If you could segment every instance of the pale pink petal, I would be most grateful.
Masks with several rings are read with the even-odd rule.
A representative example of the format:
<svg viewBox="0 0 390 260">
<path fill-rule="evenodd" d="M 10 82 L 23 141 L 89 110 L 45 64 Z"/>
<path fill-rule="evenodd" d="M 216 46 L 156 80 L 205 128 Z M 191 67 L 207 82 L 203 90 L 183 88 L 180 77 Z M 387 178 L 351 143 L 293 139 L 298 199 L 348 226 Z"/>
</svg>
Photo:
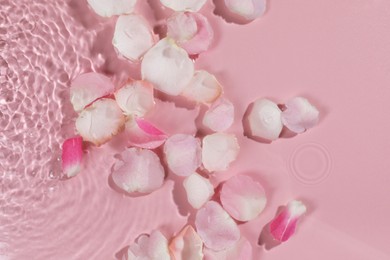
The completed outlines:
<svg viewBox="0 0 390 260">
<path fill-rule="evenodd" d="M 203 260 L 203 242 L 199 236 L 191 225 L 188 225 L 182 229 L 179 234 L 176 235 L 169 244 L 169 248 L 174 260 Z"/>
<path fill-rule="evenodd" d="M 179 95 L 190 81 L 194 73 L 194 63 L 188 56 L 186 51 L 175 44 L 173 40 L 166 38 L 161 40 L 144 55 L 141 66 L 142 78 L 152 83 L 156 89 L 170 95 Z"/>
<path fill-rule="evenodd" d="M 270 224 L 270 231 L 272 236 L 277 240 L 281 242 L 287 241 L 295 232 L 296 227 L 297 223 L 300 218 L 306 211 L 306 206 L 300 201 L 295 200 L 290 202 L 287 206 Z"/>
<path fill-rule="evenodd" d="M 133 62 L 137 61 L 153 46 L 154 42 L 154 38 L 152 30 L 150 26 L 146 20 L 142 16 L 134 14 L 128 15 L 123 15 L 119 17 L 116 23 L 113 39 L 112 43 L 118 53 Z"/>
<path fill-rule="evenodd" d="M 65 175 L 69 178 L 75 176 L 80 172 L 81 168 L 82 157 L 83 157 L 82 145 L 83 139 L 79 136 L 71 138 L 70 138 L 64 141 L 63 145 L 62 146 L 62 168 Z"/>
<path fill-rule="evenodd" d="M 201 70 L 195 72 L 193 77 L 187 86 L 183 89 L 182 95 L 189 99 L 200 103 L 204 103 L 208 104 L 212 103 L 219 98 L 222 93 L 222 86 L 215 77 L 215 76 L 211 74 L 206 71 Z"/>
<path fill-rule="evenodd" d="M 115 94 L 115 98 L 119 106 L 124 112 L 127 115 L 132 115 L 141 117 L 148 113 L 148 112 L 152 110 L 155 104 L 154 97 L 153 85 L 146 81 L 133 81 L 128 83 L 117 91 Z"/>
<path fill-rule="evenodd" d="M 222 171 L 226 170 L 229 166 L 236 158 L 238 154 L 240 148 L 237 140 L 235 135 L 231 134 L 219 133 L 208 135 L 203 139 L 202 158 L 203 165 L 209 172 L 218 171 Z"/>
<path fill-rule="evenodd" d="M 319 119 L 319 112 L 316 107 L 315 107 L 306 99 L 302 97 L 296 97 L 286 102 L 285 107 L 286 105 L 286 110 L 282 112 L 281 118 L 283 123 L 287 128 L 293 132 L 298 133 L 302 133 L 308 129 L 313 127 L 318 123 Z"/>
<path fill-rule="evenodd" d="M 205 246 L 216 251 L 224 250 L 233 247 L 235 243 L 239 241 L 240 237 L 240 231 L 237 225 L 233 219 L 229 215 L 218 203 L 213 201 L 208 201 L 206 205 L 197 212 L 195 221 L 195 225 L 198 233 L 204 242 Z"/>
<path fill-rule="evenodd" d="M 277 105 L 277 104 L 267 99 L 259 99 L 254 102 L 252 110 L 248 116 L 250 129 L 253 136 L 263 138 L 272 141 L 278 139 L 279 136 L 282 130 L 283 126 L 281 119 L 281 111 Z"/>
<path fill-rule="evenodd" d="M 203 124 L 210 129 L 217 132 L 221 132 L 226 130 L 231 127 L 234 121 L 234 107 L 232 103 L 228 100 L 224 98 L 221 98 L 214 103 L 205 114 L 203 118 Z"/>
<path fill-rule="evenodd" d="M 221 190 L 220 195 L 221 202 L 224 209 L 235 219 L 241 221 L 249 221 L 255 219 L 263 210 L 265 208 L 267 199 L 266 198 L 264 189 L 260 183 L 256 182 L 251 178 L 247 176 L 242 175 L 238 175 L 233 177 L 224 183 Z"/>
<path fill-rule="evenodd" d="M 191 135 L 181 134 L 176 134 L 168 138 L 164 145 L 164 153 L 168 168 L 175 174 L 179 176 L 188 176 L 194 172 L 202 164 L 201 157 L 201 147 L 200 140 Z"/>
<path fill-rule="evenodd" d="M 130 146 L 134 146 L 147 149 L 154 149 L 160 146 L 164 143 L 167 138 L 167 135 L 147 121 L 143 119 L 139 118 L 132 117 L 125 123 L 125 133 L 127 137 L 128 143 Z"/>
<path fill-rule="evenodd" d="M 121 131 L 123 127 L 125 122 L 125 118 L 120 109 L 115 101 L 111 99 L 103 98 L 95 102 L 90 106 L 84 109 L 80 114 L 76 121 L 76 128 L 79 133 L 83 138 L 83 140 L 91 142 L 97 145 L 101 145 L 108 141 L 114 136 Z"/>
<path fill-rule="evenodd" d="M 217 252 L 209 249 L 205 248 L 204 253 L 204 260 L 222 260 L 220 259 L 227 260 L 253 260 L 253 251 L 251 243 L 244 237 L 241 237 L 239 241 L 233 247 L 226 250 L 220 251 Z"/>
<path fill-rule="evenodd" d="M 206 2 L 208 0 L 160 0 L 163 5 L 175 11 L 187 11 L 198 12 L 203 6 Z"/>
<path fill-rule="evenodd" d="M 185 12 L 181 12 L 176 14 L 167 20 L 167 36 L 168 36 L 175 40 L 177 44 L 188 52 L 188 54 L 193 55 L 199 54 L 207 50 L 208 50 L 214 36 L 214 32 L 206 17 L 205 17 L 199 13 Z"/>
<path fill-rule="evenodd" d="M 93 72 L 90 73 L 82 74 L 77 77 L 72 81 L 70 89 L 70 100 L 72 104 L 75 111 L 78 112 L 82 111 L 85 107 L 97 99 L 107 95 L 114 91 L 114 86 L 110 79 L 104 75 Z"/>
<path fill-rule="evenodd" d="M 231 12 L 239 15 L 244 18 L 248 20 L 253 20 L 257 18 L 262 16 L 265 12 L 266 8 L 266 0 L 225 0 L 225 3 L 227 7 Z"/>
<path fill-rule="evenodd" d="M 162 233 L 158 231 L 154 231 L 149 235 L 143 235 L 139 236 L 133 244 L 129 246 L 128 253 L 128 260 L 171 260 L 168 245 L 168 241 Z"/>
<path fill-rule="evenodd" d="M 184 180 L 183 185 L 185 189 L 187 195 L 187 199 L 189 203 L 193 208 L 198 209 L 202 207 L 214 194 L 214 188 L 210 181 L 197 173 L 193 173 Z"/>
<path fill-rule="evenodd" d="M 137 0 L 87 0 L 91 8 L 99 15 L 105 17 L 110 17 L 116 15 L 127 14 L 132 12 Z"/>
<path fill-rule="evenodd" d="M 158 156 L 153 151 L 134 148 L 129 148 L 120 154 L 120 159 L 113 165 L 112 179 L 117 186 L 128 193 L 150 193 L 161 187 L 163 183 L 165 175 L 163 166 L 162 166 Z"/>
</svg>

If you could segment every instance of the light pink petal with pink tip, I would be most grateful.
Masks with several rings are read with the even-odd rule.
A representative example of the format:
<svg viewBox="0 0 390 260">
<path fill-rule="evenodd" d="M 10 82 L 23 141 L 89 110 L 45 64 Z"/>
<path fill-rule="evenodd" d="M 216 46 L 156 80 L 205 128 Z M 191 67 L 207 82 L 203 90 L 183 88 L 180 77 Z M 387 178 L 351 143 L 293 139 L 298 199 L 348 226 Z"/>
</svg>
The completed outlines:
<svg viewBox="0 0 390 260">
<path fill-rule="evenodd" d="M 266 8 L 266 1 L 268 0 L 225 0 L 225 3 L 227 7 L 231 12 L 239 15 L 244 18 L 248 20 L 253 20 L 257 18 L 262 16 L 265 12 Z"/>
<path fill-rule="evenodd" d="M 169 248 L 174 260 L 203 260 L 203 242 L 199 236 L 191 225 L 188 225 L 182 229 L 179 234 L 176 235 L 169 244 Z"/>
<path fill-rule="evenodd" d="M 300 97 L 296 97 L 286 102 L 285 107 L 286 105 L 286 110 L 282 112 L 281 118 L 283 123 L 287 128 L 293 132 L 298 133 L 302 133 L 308 129 L 314 127 L 318 123 L 319 119 L 319 113 L 318 109 L 311 104 L 306 98 Z"/>
<path fill-rule="evenodd" d="M 91 105 L 83 110 L 80 114 L 76 121 L 76 128 L 79 133 L 83 138 L 83 140 L 91 142 L 97 145 L 101 145 L 108 141 L 114 136 L 121 131 L 123 127 L 125 122 L 125 118 L 121 110 L 115 101 L 111 99 L 104 98 L 98 100 Z"/>
<path fill-rule="evenodd" d="M 166 140 L 168 136 L 150 123 L 144 119 L 132 117 L 125 123 L 125 133 L 127 137 L 128 143 L 131 146 L 148 149 L 154 149 L 162 145 Z"/>
<path fill-rule="evenodd" d="M 161 187 L 163 183 L 165 175 L 163 166 L 162 166 L 158 156 L 153 151 L 134 148 L 129 148 L 119 155 L 120 158 L 115 163 L 113 167 L 112 178 L 115 184 L 121 189 L 129 193 L 150 193 Z"/>
<path fill-rule="evenodd" d="M 64 173 L 68 178 L 76 176 L 81 170 L 81 164 L 83 155 L 82 146 L 83 142 L 82 137 L 78 136 L 76 137 L 70 138 L 64 141 L 63 145 L 62 146 L 62 169 Z"/>
<path fill-rule="evenodd" d="M 163 5 L 177 12 L 182 11 L 188 11 L 197 12 L 203 7 L 207 0 L 160 0 Z"/>
<path fill-rule="evenodd" d="M 189 203 L 193 208 L 198 209 L 202 207 L 214 194 L 214 188 L 212 184 L 210 183 L 209 179 L 203 177 L 197 173 L 194 173 L 189 176 L 183 181 L 183 185 L 185 189 L 187 195 L 187 199 Z"/>
<path fill-rule="evenodd" d="M 134 243 L 129 246 L 127 259 L 130 260 L 171 260 L 168 245 L 168 241 L 162 233 L 158 231 L 155 231 L 148 235 L 145 234 L 138 237 Z"/>
<path fill-rule="evenodd" d="M 228 100 L 224 98 L 221 98 L 214 103 L 205 114 L 203 118 L 203 124 L 210 129 L 217 132 L 221 132 L 226 130 L 231 127 L 234 121 L 234 107 L 232 103 Z"/>
<path fill-rule="evenodd" d="M 216 252 L 212 250 L 205 248 L 204 253 L 204 260 L 219 260 L 223 259 L 224 260 L 253 260 L 253 251 L 251 243 L 244 237 L 240 237 L 242 238 L 235 244 L 235 246 L 229 249 L 221 251 Z"/>
<path fill-rule="evenodd" d="M 233 177 L 224 183 L 221 190 L 220 195 L 221 202 L 224 209 L 235 219 L 241 221 L 249 221 L 254 219 L 264 210 L 267 201 L 264 189 L 260 183 L 256 182 L 248 176 L 238 175 Z"/>
<path fill-rule="evenodd" d="M 282 242 L 286 241 L 294 234 L 296 229 L 297 223 L 302 215 L 306 212 L 306 206 L 300 201 L 293 200 L 289 203 L 286 208 L 282 210 L 282 211 L 270 224 L 270 231 L 272 236 L 278 241 Z"/>
<path fill-rule="evenodd" d="M 114 86 L 109 78 L 99 73 L 92 72 L 90 73 L 81 74 L 72 81 L 70 89 L 70 100 L 72 104 L 75 111 L 78 112 L 82 111 L 85 107 L 97 99 L 107 95 L 114 91 Z"/>
<path fill-rule="evenodd" d="M 213 201 L 208 201 L 205 206 L 198 211 L 196 215 L 195 224 L 197 231 L 199 235 L 202 239 L 206 247 L 218 251 L 224 250 L 232 247 L 239 241 L 240 237 L 240 231 L 237 225 L 233 219 L 229 215 L 218 203 Z"/>
<path fill-rule="evenodd" d="M 132 12 L 137 0 L 87 0 L 91 8 L 99 15 L 103 17 L 110 17 L 116 15 L 127 14 Z"/>
<path fill-rule="evenodd" d="M 205 136 L 203 139 L 202 152 L 202 159 L 203 165 L 209 172 L 218 171 L 222 171 L 227 170 L 230 164 L 237 158 L 240 147 L 236 138 L 234 134 L 217 133 Z"/>
<path fill-rule="evenodd" d="M 201 157 L 201 147 L 200 140 L 191 135 L 181 134 L 176 134 L 168 138 L 164 145 L 164 152 L 166 161 L 169 169 L 175 174 L 179 176 L 188 176 L 194 172 L 202 164 Z"/>
<path fill-rule="evenodd" d="M 212 103 L 220 97 L 223 91 L 221 85 L 218 81 L 215 76 L 204 70 L 200 70 L 195 72 L 193 77 L 187 86 L 183 89 L 182 95 L 191 100 L 201 103 L 209 104 Z"/>
</svg>

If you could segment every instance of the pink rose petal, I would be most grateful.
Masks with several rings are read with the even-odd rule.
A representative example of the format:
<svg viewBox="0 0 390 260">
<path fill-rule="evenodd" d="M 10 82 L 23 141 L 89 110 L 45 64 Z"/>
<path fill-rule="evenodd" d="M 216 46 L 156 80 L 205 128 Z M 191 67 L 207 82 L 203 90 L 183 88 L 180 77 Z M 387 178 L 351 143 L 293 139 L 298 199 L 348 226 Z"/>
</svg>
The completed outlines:
<svg viewBox="0 0 390 260">
<path fill-rule="evenodd" d="M 194 65 L 192 60 L 188 56 L 186 51 L 175 44 L 173 40 L 166 38 L 161 40 L 145 54 L 141 66 L 142 78 L 152 83 L 155 88 L 167 94 L 175 96 L 180 94 L 188 83 L 189 83 L 194 73 Z"/>
<path fill-rule="evenodd" d="M 201 157 L 201 147 L 200 140 L 196 138 L 191 135 L 181 134 L 176 134 L 169 137 L 165 143 L 164 148 L 164 152 L 166 161 L 169 169 L 175 174 L 179 176 L 188 176 L 196 171 L 196 169 L 202 164 Z"/>
<path fill-rule="evenodd" d="M 222 171 L 226 170 L 229 166 L 236 158 L 238 154 L 240 148 L 237 140 L 235 136 L 231 134 L 220 133 L 216 133 L 211 135 L 207 135 L 203 140 L 202 155 L 202 159 L 203 165 L 209 172 L 218 171 Z"/>
<path fill-rule="evenodd" d="M 81 169 L 81 164 L 83 155 L 82 146 L 83 141 L 81 137 L 77 135 L 77 137 L 70 138 L 64 141 L 63 145 L 62 146 L 62 168 L 64 173 L 68 178 L 76 176 L 80 171 Z"/>
<path fill-rule="evenodd" d="M 191 100 L 201 103 L 209 104 L 212 103 L 219 98 L 222 93 L 222 87 L 215 77 L 215 76 L 211 74 L 206 71 L 201 70 L 195 72 L 193 77 L 187 86 L 183 89 L 182 95 Z"/>
<path fill-rule="evenodd" d="M 221 206 L 217 203 L 213 201 L 208 201 L 206 205 L 197 212 L 195 221 L 195 225 L 198 233 L 204 242 L 205 246 L 216 251 L 224 250 L 233 247 L 237 242 L 240 238 L 240 230 L 235 222 Z"/>
<path fill-rule="evenodd" d="M 123 127 L 125 122 L 125 118 L 122 113 L 122 112 L 114 100 L 105 98 L 95 101 L 91 106 L 84 109 L 80 114 L 76 121 L 76 128 L 79 133 L 83 138 L 86 141 L 92 142 L 96 145 L 101 145 L 108 141 L 120 131 Z"/>
<path fill-rule="evenodd" d="M 231 12 L 239 15 L 244 18 L 248 20 L 253 20 L 261 16 L 265 13 L 266 7 L 266 0 L 225 0 L 225 3 L 227 7 Z"/>
<path fill-rule="evenodd" d="M 137 0 L 87 0 L 91 8 L 99 15 L 105 17 L 110 17 L 116 15 L 127 14 L 132 12 Z"/>
<path fill-rule="evenodd" d="M 281 111 L 277 105 L 277 104 L 267 99 L 259 99 L 254 102 L 252 110 L 248 116 L 250 129 L 252 133 L 252 135 L 272 141 L 278 139 L 279 136 L 282 130 L 283 126 L 281 119 Z"/>
<path fill-rule="evenodd" d="M 153 151 L 134 148 L 129 148 L 120 154 L 120 158 L 114 165 L 112 175 L 112 179 L 117 186 L 128 193 L 149 193 L 154 191 L 161 187 L 163 183 L 165 175 L 163 166 L 162 166 L 158 157 Z"/>
<path fill-rule="evenodd" d="M 128 260 L 171 260 L 168 245 L 168 241 L 162 233 L 158 231 L 154 231 L 150 235 L 143 235 L 139 236 L 135 242 L 129 247 L 128 252 Z"/>
<path fill-rule="evenodd" d="M 221 98 L 214 103 L 205 114 L 203 118 L 203 125 L 204 125 L 210 129 L 217 132 L 221 132 L 226 130 L 231 127 L 234 121 L 234 107 L 232 103 L 228 100 L 224 98 Z"/>
<path fill-rule="evenodd" d="M 214 194 L 214 188 L 210 181 L 197 173 L 193 173 L 184 180 L 183 185 L 185 189 L 187 195 L 187 199 L 189 203 L 193 208 L 198 209 L 202 207 Z"/>
<path fill-rule="evenodd" d="M 203 260 L 203 242 L 199 236 L 191 225 L 188 225 L 182 229 L 179 234 L 177 234 L 169 244 L 169 248 L 174 260 Z"/>
<path fill-rule="evenodd" d="M 284 210 L 270 223 L 270 227 L 271 235 L 278 241 L 283 242 L 288 240 L 295 232 L 296 227 L 297 223 L 300 218 L 306 211 L 306 206 L 302 202 L 294 200 L 290 202 Z"/>
<path fill-rule="evenodd" d="M 118 53 L 133 62 L 137 61 L 153 46 L 154 42 L 154 36 L 151 28 L 149 24 L 142 16 L 134 14 L 128 15 L 123 15 L 119 17 L 116 23 L 113 39 L 112 43 Z"/>
<path fill-rule="evenodd" d="M 226 250 L 216 252 L 212 250 L 206 248 L 204 251 L 204 260 L 222 260 L 220 259 L 227 260 L 253 260 L 253 251 L 251 243 L 244 237 L 240 237 L 242 238 L 235 244 L 235 246 Z"/>
<path fill-rule="evenodd" d="M 296 97 L 286 102 L 285 107 L 286 105 L 286 110 L 282 112 L 281 118 L 283 123 L 287 128 L 293 132 L 298 133 L 302 133 L 308 129 L 314 127 L 318 123 L 319 119 L 319 112 L 316 107 L 315 107 L 306 99 L 302 97 Z"/>
<path fill-rule="evenodd" d="M 147 121 L 143 119 L 139 118 L 129 118 L 125 125 L 125 132 L 129 145 L 132 146 L 148 149 L 154 149 L 160 146 L 164 143 L 167 138 L 167 135 L 155 127 Z"/>
<path fill-rule="evenodd" d="M 82 74 L 77 77 L 72 81 L 70 89 L 70 100 L 72 104 L 75 111 L 78 112 L 82 111 L 85 107 L 97 99 L 107 95 L 114 91 L 114 86 L 110 79 L 104 75 L 93 72 L 90 73 Z"/>
<path fill-rule="evenodd" d="M 221 190 L 220 195 L 221 202 L 224 209 L 235 219 L 241 221 L 249 221 L 255 219 L 262 212 L 265 207 L 267 199 L 266 198 L 264 189 L 260 183 L 256 182 L 251 178 L 247 176 L 242 175 L 238 175 L 233 177 L 224 183 Z"/>
<path fill-rule="evenodd" d="M 198 12 L 203 6 L 206 2 L 206 0 L 160 0 L 163 5 L 175 11 L 187 11 Z"/>
</svg>

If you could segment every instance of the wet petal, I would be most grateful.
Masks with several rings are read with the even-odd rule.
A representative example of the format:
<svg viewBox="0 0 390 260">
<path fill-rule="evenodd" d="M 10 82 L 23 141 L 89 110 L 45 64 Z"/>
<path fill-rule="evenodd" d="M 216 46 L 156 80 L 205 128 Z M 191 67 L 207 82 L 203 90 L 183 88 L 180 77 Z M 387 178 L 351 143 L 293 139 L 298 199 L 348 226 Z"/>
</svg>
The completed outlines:
<svg viewBox="0 0 390 260">
<path fill-rule="evenodd" d="M 104 75 L 93 72 L 90 73 L 82 74 L 77 77 L 72 81 L 70 89 L 70 100 L 72 104 L 75 111 L 78 112 L 82 111 L 85 107 L 97 99 L 107 95 L 114 91 L 114 86 L 110 79 Z"/>
<path fill-rule="evenodd" d="M 267 199 L 266 198 L 264 189 L 260 183 L 256 182 L 251 178 L 247 176 L 242 175 L 238 175 L 233 177 L 224 183 L 221 190 L 220 197 L 223 208 L 235 219 L 241 221 L 249 221 L 255 219 L 263 210 L 265 208 Z"/>
<path fill-rule="evenodd" d="M 143 119 L 133 117 L 128 120 L 125 125 L 125 131 L 129 145 L 132 146 L 148 149 L 154 149 L 160 146 L 164 143 L 167 138 L 167 135 L 147 121 Z"/>
<path fill-rule="evenodd" d="M 259 99 L 254 102 L 252 110 L 248 116 L 250 128 L 252 135 L 272 141 L 278 139 L 279 136 L 282 130 L 283 126 L 281 119 L 281 111 L 277 105 L 277 104 L 267 99 Z"/>
<path fill-rule="evenodd" d="M 129 247 L 128 252 L 128 260 L 171 260 L 168 247 L 168 241 L 162 233 L 158 231 L 154 231 L 150 235 L 143 235 L 139 236 L 135 242 Z"/>
<path fill-rule="evenodd" d="M 306 99 L 302 97 L 296 97 L 286 102 L 285 107 L 286 105 L 286 110 L 282 112 L 281 118 L 283 123 L 287 128 L 293 132 L 298 133 L 302 133 L 308 129 L 313 127 L 318 123 L 319 119 L 319 112 L 316 107 L 315 107 Z"/>
<path fill-rule="evenodd" d="M 175 260 L 203 260 L 203 242 L 199 236 L 191 225 L 188 225 L 182 229 L 179 234 L 177 234 L 169 244 L 169 248 Z"/>
<path fill-rule="evenodd" d="M 210 181 L 197 173 L 193 173 L 184 180 L 183 185 L 186 191 L 187 197 L 189 203 L 193 208 L 198 209 L 202 207 L 214 194 L 214 188 Z"/>
<path fill-rule="evenodd" d="M 207 135 L 203 140 L 202 155 L 202 161 L 204 166 L 209 172 L 218 171 L 222 171 L 227 170 L 231 162 L 235 160 L 238 154 L 239 150 L 239 145 L 237 140 L 235 136 L 231 134 L 220 133 L 216 133 L 211 135 Z"/>
<path fill-rule="evenodd" d="M 117 186 L 128 193 L 133 193 L 137 192 L 142 193 L 149 193 L 161 187 L 163 183 L 165 174 L 163 166 L 162 166 L 158 157 L 153 151 L 134 148 L 129 148 L 120 154 L 120 159 L 113 165 L 112 179 Z"/>
<path fill-rule="evenodd" d="M 163 5 L 175 11 L 191 11 L 196 12 L 200 10 L 206 2 L 206 0 L 160 0 Z"/>
<path fill-rule="evenodd" d="M 195 225 L 198 233 L 204 242 L 205 246 L 216 251 L 224 250 L 233 247 L 240 238 L 240 231 L 237 225 L 233 219 L 229 215 L 219 204 L 213 201 L 209 201 L 206 205 L 197 212 L 195 221 Z"/>
<path fill-rule="evenodd" d="M 225 0 L 225 3 L 227 7 L 231 12 L 239 15 L 244 18 L 248 20 L 253 20 L 263 15 L 266 9 L 266 0 Z"/>
<path fill-rule="evenodd" d="M 211 74 L 206 71 L 201 70 L 195 72 L 193 77 L 189 83 L 184 89 L 182 95 L 191 100 L 201 103 L 205 103 L 207 104 L 212 103 L 219 98 L 222 93 L 222 87 L 215 77 L 215 76 Z"/>
<path fill-rule="evenodd" d="M 98 100 L 88 107 L 82 111 L 76 121 L 76 128 L 79 133 L 83 138 L 83 140 L 91 142 L 97 145 L 103 144 L 108 141 L 114 136 L 124 127 L 125 119 L 120 109 L 114 100 L 105 98 Z"/>
<path fill-rule="evenodd" d="M 210 129 L 217 132 L 221 132 L 226 130 L 232 126 L 234 119 L 234 107 L 232 103 L 228 100 L 224 98 L 221 98 L 214 103 L 205 114 L 203 120 L 203 125 L 204 125 Z"/>
<path fill-rule="evenodd" d="M 188 56 L 187 52 L 175 44 L 173 40 L 165 38 L 161 40 L 145 54 L 141 66 L 142 78 L 151 82 L 155 88 L 169 95 L 179 95 L 190 81 L 194 72 L 194 65 L 192 61 Z"/>
<path fill-rule="evenodd" d="M 169 169 L 175 174 L 181 176 L 188 176 L 194 172 L 201 164 L 201 148 L 200 139 L 196 138 L 191 135 L 181 134 L 177 134 L 168 138 L 164 146 L 164 152 L 167 164 Z"/>
<path fill-rule="evenodd" d="M 300 201 L 293 200 L 289 203 L 285 209 L 270 223 L 270 227 L 271 235 L 277 240 L 281 242 L 287 241 L 295 232 L 296 227 L 297 223 L 300 218 L 306 211 L 306 206 Z"/>
<path fill-rule="evenodd" d="M 75 176 L 80 172 L 81 168 L 82 157 L 83 157 L 82 145 L 83 139 L 79 136 L 71 138 L 70 138 L 64 141 L 63 145 L 62 146 L 62 168 L 65 175 L 69 178 Z"/>
<path fill-rule="evenodd" d="M 115 15 L 126 14 L 131 13 L 137 1 L 138 0 L 87 0 L 91 8 L 99 15 L 105 17 L 110 17 Z"/>
</svg>

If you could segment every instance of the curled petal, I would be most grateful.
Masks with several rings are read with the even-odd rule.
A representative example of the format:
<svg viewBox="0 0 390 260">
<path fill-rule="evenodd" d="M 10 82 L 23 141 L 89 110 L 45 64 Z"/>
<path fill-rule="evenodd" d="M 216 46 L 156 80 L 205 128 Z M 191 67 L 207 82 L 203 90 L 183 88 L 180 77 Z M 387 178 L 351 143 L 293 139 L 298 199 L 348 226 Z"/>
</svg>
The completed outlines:
<svg viewBox="0 0 390 260">
<path fill-rule="evenodd" d="M 116 15 L 127 14 L 132 12 L 137 0 L 87 0 L 91 8 L 99 15 L 103 17 L 110 17 Z"/>
<path fill-rule="evenodd" d="M 210 129 L 217 132 L 221 132 L 226 130 L 232 126 L 234 119 L 234 107 L 232 103 L 228 100 L 223 98 L 221 98 L 214 103 L 205 114 L 203 118 L 203 125 L 207 126 Z"/>
<path fill-rule="evenodd" d="M 154 191 L 162 186 L 165 177 L 164 170 L 157 155 L 152 150 L 144 150 L 136 148 L 129 148 L 120 154 L 120 158 L 115 163 L 113 167 L 112 178 L 115 184 L 121 189 L 129 193 L 149 193 Z"/>
<path fill-rule="evenodd" d="M 137 238 L 135 242 L 129 247 L 128 252 L 128 260 L 171 260 L 168 245 L 168 241 L 162 233 L 158 231 L 154 231 L 150 235 L 142 235 Z"/>
<path fill-rule="evenodd" d="M 196 173 L 193 173 L 184 180 L 183 185 L 186 191 L 187 197 L 189 203 L 193 208 L 198 209 L 202 207 L 214 194 L 214 188 L 212 184 L 211 184 L 209 180 Z"/>
<path fill-rule="evenodd" d="M 131 14 L 129 15 L 123 15 L 119 17 L 116 23 L 115 30 L 112 43 L 118 53 L 133 62 L 138 61 L 146 52 L 149 49 L 153 46 L 154 42 L 154 37 L 151 28 L 146 20 L 140 15 Z"/>
<path fill-rule="evenodd" d="M 229 215 L 219 204 L 213 201 L 208 201 L 206 205 L 197 212 L 195 221 L 195 225 L 198 233 L 204 242 L 205 246 L 216 251 L 221 251 L 233 247 L 240 238 L 240 231 L 237 225 L 233 219 Z"/>
<path fill-rule="evenodd" d="M 282 112 L 281 118 L 284 125 L 290 130 L 296 133 L 302 133 L 308 129 L 313 127 L 318 123 L 319 119 L 319 112 L 316 107 L 315 107 L 306 99 L 302 97 L 296 97 L 286 102 L 285 107 L 286 105 L 286 110 Z"/>
<path fill-rule="evenodd" d="M 206 136 L 203 140 L 202 155 L 202 159 L 203 165 L 209 172 L 218 171 L 222 171 L 226 170 L 229 166 L 231 162 L 235 160 L 238 154 L 240 148 L 237 140 L 235 136 L 231 134 L 220 133 L 217 133 Z"/>
<path fill-rule="evenodd" d="M 82 157 L 83 157 L 82 145 L 83 139 L 79 136 L 71 138 L 70 138 L 64 141 L 63 145 L 62 146 L 62 167 L 63 171 L 68 178 L 75 176 L 80 172 L 81 168 Z"/>
<path fill-rule="evenodd" d="M 178 235 L 176 235 L 170 243 L 169 246 L 170 251 L 175 260 L 203 260 L 203 242 L 199 236 L 191 225 L 188 225 L 182 229 Z"/>
<path fill-rule="evenodd" d="M 160 0 L 163 5 L 173 10 L 178 12 L 181 11 L 187 11 L 198 12 L 203 6 L 206 2 L 206 0 Z"/>
<path fill-rule="evenodd" d="M 254 102 L 252 110 L 248 116 L 250 128 L 252 135 L 272 141 L 277 139 L 282 131 L 283 125 L 281 119 L 281 111 L 277 105 L 277 104 L 267 99 L 260 99 Z"/>
<path fill-rule="evenodd" d="M 72 104 L 75 111 L 78 112 L 82 111 L 86 106 L 90 104 L 97 99 L 107 95 L 114 91 L 114 86 L 109 78 L 101 74 L 92 72 L 90 73 L 82 74 L 77 77 L 72 81 L 70 89 L 70 100 Z"/>
<path fill-rule="evenodd" d="M 194 172 L 201 164 L 201 145 L 199 140 L 191 135 L 181 134 L 177 134 L 168 138 L 164 146 L 164 152 L 167 164 L 169 169 L 175 174 L 179 176 L 188 176 Z"/>
<path fill-rule="evenodd" d="M 288 240 L 295 232 L 296 227 L 297 223 L 300 218 L 306 211 L 306 206 L 300 201 L 295 200 L 290 202 L 287 206 L 270 224 L 270 231 L 272 236 L 278 241 L 283 242 Z"/>
<path fill-rule="evenodd" d="M 267 200 L 265 194 L 264 189 L 260 183 L 256 182 L 250 177 L 241 175 L 236 175 L 238 176 L 233 177 L 224 183 L 221 190 L 220 197 L 223 208 L 235 219 L 241 221 L 249 221 L 254 219 L 262 212 L 265 207 Z"/>
<path fill-rule="evenodd" d="M 125 125 L 125 131 L 129 145 L 141 148 L 150 149 L 154 149 L 160 146 L 164 143 L 167 138 L 167 135 L 155 127 L 147 121 L 143 119 L 139 118 L 130 118 Z"/>
<path fill-rule="evenodd" d="M 253 20 L 263 15 L 266 9 L 266 0 L 225 0 L 225 3 L 227 7 L 231 12 L 239 15 L 244 18 L 248 20 Z"/>
<path fill-rule="evenodd" d="M 105 98 L 98 100 L 88 107 L 82 111 L 76 121 L 76 128 L 79 133 L 83 138 L 83 140 L 91 142 L 97 145 L 103 144 L 108 141 L 114 136 L 122 129 L 125 122 L 125 118 L 123 115 L 121 110 L 118 106 L 115 101 L 111 99 Z"/>
<path fill-rule="evenodd" d="M 215 76 L 206 71 L 201 70 L 195 72 L 193 77 L 187 86 L 183 89 L 182 95 L 189 99 L 200 103 L 204 103 L 208 104 L 212 103 L 219 98 L 222 93 L 222 87 L 215 77 Z"/>
<path fill-rule="evenodd" d="M 146 53 L 143 59 L 141 67 L 141 71 L 143 79 L 147 80 L 153 84 L 155 88 L 169 95 L 179 95 L 190 81 L 194 73 L 194 65 L 192 61 L 188 56 L 187 52 L 175 44 L 174 41 L 167 38 L 161 40 Z"/>
</svg>

